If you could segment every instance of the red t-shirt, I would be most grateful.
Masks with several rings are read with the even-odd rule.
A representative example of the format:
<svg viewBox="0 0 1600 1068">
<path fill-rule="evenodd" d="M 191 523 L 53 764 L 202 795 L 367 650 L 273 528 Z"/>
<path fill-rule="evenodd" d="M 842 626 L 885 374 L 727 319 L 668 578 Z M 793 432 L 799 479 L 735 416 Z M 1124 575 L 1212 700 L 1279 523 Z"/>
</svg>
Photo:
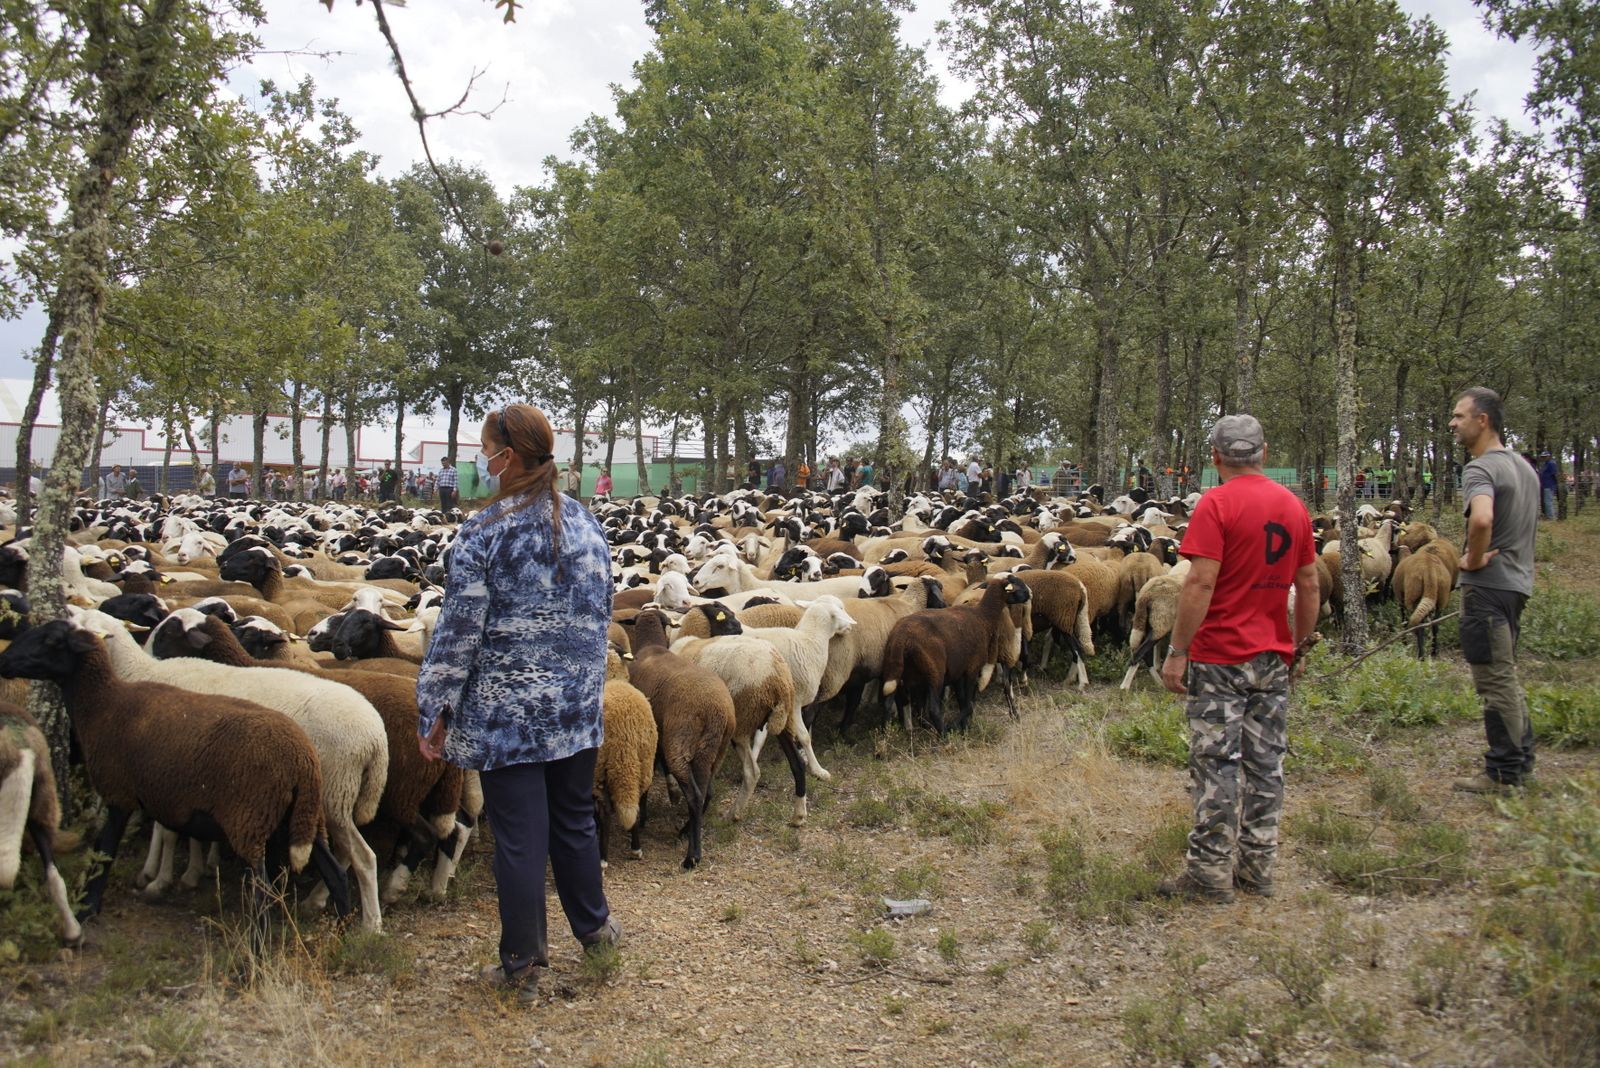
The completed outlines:
<svg viewBox="0 0 1600 1068">
<path fill-rule="evenodd" d="M 1315 550 L 1308 510 L 1292 492 L 1261 475 L 1240 475 L 1204 493 L 1180 542 L 1184 556 L 1218 560 L 1221 566 L 1206 618 L 1192 641 L 1189 654 L 1191 660 L 1219 664 L 1242 664 L 1269 650 L 1291 657 L 1294 644 L 1287 612 L 1288 592 L 1298 569 L 1314 562 Z"/>
</svg>

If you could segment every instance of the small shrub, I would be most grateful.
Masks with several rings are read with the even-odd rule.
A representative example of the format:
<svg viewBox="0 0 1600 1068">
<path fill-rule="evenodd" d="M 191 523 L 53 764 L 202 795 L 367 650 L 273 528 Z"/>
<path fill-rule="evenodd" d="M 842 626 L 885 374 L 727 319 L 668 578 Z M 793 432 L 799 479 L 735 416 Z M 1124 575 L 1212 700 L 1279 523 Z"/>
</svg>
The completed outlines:
<svg viewBox="0 0 1600 1068">
<path fill-rule="evenodd" d="M 1042 840 L 1047 868 L 1044 885 L 1047 902 L 1058 912 L 1086 920 L 1105 918 L 1118 923 L 1131 922 L 1135 903 L 1151 897 L 1159 874 L 1144 858 L 1126 859 L 1092 849 L 1075 827 L 1046 834 Z"/>
<path fill-rule="evenodd" d="M 1048 920 L 1037 919 L 1028 922 L 1024 927 L 1022 934 L 1023 941 L 1033 956 L 1042 956 L 1054 950 L 1057 943 L 1053 925 Z"/>
<path fill-rule="evenodd" d="M 1359 1050 L 1371 1052 L 1382 1048 L 1389 1024 L 1388 1014 L 1376 1006 L 1341 995 L 1337 995 L 1329 999 L 1329 1017 L 1337 1022 L 1339 1031 L 1347 1042 Z"/>
<path fill-rule="evenodd" d="M 1556 749 L 1586 748 L 1600 746 L 1600 695 L 1592 688 L 1585 688 L 1543 685 L 1530 688 L 1527 695 L 1530 716 L 1537 743 Z"/>
<path fill-rule="evenodd" d="M 206 1027 L 203 1021 L 191 1013 L 175 1010 L 168 1010 L 147 1019 L 138 1031 L 143 1043 L 155 1051 L 163 1063 L 189 1063 L 198 1052 L 206 1036 Z"/>
<path fill-rule="evenodd" d="M 1411 789 L 1406 773 L 1396 768 L 1378 768 L 1369 773 L 1369 797 L 1375 809 L 1394 820 L 1408 821 L 1417 819 L 1422 813 L 1422 804 Z"/>
<path fill-rule="evenodd" d="M 871 967 L 885 967 L 897 956 L 897 945 L 893 934 L 881 928 L 874 928 L 869 930 L 850 933 L 850 940 L 860 954 L 863 963 Z"/>
<path fill-rule="evenodd" d="M 1393 848 L 1387 848 L 1370 841 L 1335 846 L 1313 861 L 1335 883 L 1370 893 L 1392 893 L 1411 894 L 1432 892 L 1460 881 L 1467 874 L 1470 842 L 1466 833 L 1445 823 L 1435 821 L 1409 826 L 1398 834 Z"/>
<path fill-rule="evenodd" d="M 997 961 L 992 963 L 985 968 L 985 974 L 996 981 L 1003 980 L 1009 973 L 1011 966 L 1010 962 L 1004 961 Z"/>
<path fill-rule="evenodd" d="M 851 826 L 860 829 L 875 829 L 890 826 L 897 822 L 898 814 L 895 805 L 885 798 L 872 794 L 865 794 L 854 798 L 846 808 L 844 815 L 844 821 Z"/>
<path fill-rule="evenodd" d="M 968 803 L 942 795 L 923 795 L 920 801 L 909 809 L 914 825 L 920 833 L 945 837 L 962 846 L 973 848 L 990 843 L 995 838 L 997 821 L 1004 812 L 1004 805 L 985 800 Z"/>
<path fill-rule="evenodd" d="M 954 1021 L 947 1017 L 938 1017 L 929 1021 L 923 1030 L 928 1036 L 937 1036 L 949 1034 L 954 1031 Z"/>
<path fill-rule="evenodd" d="M 954 964 L 961 958 L 961 952 L 958 937 L 954 931 L 947 930 L 940 933 L 936 946 L 940 958 L 947 964 Z"/>
<path fill-rule="evenodd" d="M 809 968 L 821 962 L 821 956 L 807 941 L 803 935 L 796 935 L 792 948 L 797 962 Z"/>
<path fill-rule="evenodd" d="M 1590 1065 L 1600 1062 L 1600 778 L 1591 775 L 1570 783 L 1558 792 L 1513 798 L 1502 804 L 1509 820 L 1502 834 L 1521 857 L 1511 871 L 1510 894 L 1489 909 L 1484 930 L 1500 951 L 1517 1004 L 1521 1028 L 1544 1060 L 1557 1065 Z"/>
<path fill-rule="evenodd" d="M 391 936 L 351 927 L 326 944 L 322 954 L 324 966 L 332 973 L 346 975 L 377 975 L 394 982 L 410 977 L 414 970 L 414 958 L 403 942 Z"/>
<path fill-rule="evenodd" d="M 1187 767 L 1189 748 L 1188 725 L 1182 706 L 1176 701 L 1158 697 L 1151 699 L 1141 699 L 1132 713 L 1107 722 L 1104 729 L 1107 747 L 1117 755 L 1165 766 Z"/>
<path fill-rule="evenodd" d="M 1541 583 L 1530 600 L 1521 620 L 1519 648 L 1531 655 L 1553 660 L 1574 660 L 1600 655 L 1600 600 L 1547 583 Z"/>
<path fill-rule="evenodd" d="M 891 886 L 894 896 L 903 899 L 934 896 L 937 892 L 940 884 L 940 875 L 933 867 L 925 862 L 919 863 L 899 869 L 892 875 Z"/>
<path fill-rule="evenodd" d="M 1243 1036 L 1249 1027 L 1244 1006 L 1234 998 L 1203 1002 L 1196 992 L 1203 987 L 1196 973 L 1207 958 L 1180 943 L 1168 947 L 1165 985 L 1156 996 L 1134 998 L 1123 1012 L 1124 1039 L 1138 1063 L 1177 1063 L 1196 1066 L 1207 1064 L 1223 1042 Z"/>
<path fill-rule="evenodd" d="M 1119 684 L 1126 671 L 1130 650 L 1124 645 L 1104 645 L 1096 640 L 1097 654 L 1085 660 L 1086 673 L 1092 682 Z M 1066 665 L 1070 662 L 1058 639 L 1052 659 L 1051 675 L 1060 669 L 1062 678 L 1066 678 Z"/>
<path fill-rule="evenodd" d="M 1406 971 L 1414 1003 L 1420 1008 L 1432 1011 L 1442 1011 L 1459 1005 L 1476 991 L 1477 984 L 1468 944 L 1464 939 L 1441 936 L 1427 944 Z"/>
<path fill-rule="evenodd" d="M 1290 772 L 1356 770 L 1364 768 L 1368 761 L 1359 744 L 1348 736 L 1324 716 L 1301 715 L 1297 714 L 1291 717 L 1288 730 L 1288 749 L 1285 760 L 1285 769 Z"/>
<path fill-rule="evenodd" d="M 584 977 L 596 985 L 603 985 L 619 975 L 623 966 L 623 955 L 620 947 L 610 943 L 602 943 L 592 947 L 586 947 L 581 960 L 581 966 Z"/>
<path fill-rule="evenodd" d="M 1295 819 L 1292 824 L 1293 832 L 1309 843 L 1321 846 L 1347 845 L 1362 841 L 1369 836 L 1370 831 L 1363 823 L 1342 814 L 1325 802 L 1319 802 L 1311 808 L 1306 815 Z"/>
<path fill-rule="evenodd" d="M 905 998 L 890 994 L 886 999 L 884 1005 L 884 1013 L 889 1016 L 900 1016 L 904 1014 L 910 1002 Z"/>
<path fill-rule="evenodd" d="M 742 920 L 744 913 L 741 905 L 737 902 L 732 902 L 724 908 L 720 918 L 722 923 L 731 924 L 737 923 Z"/>
</svg>

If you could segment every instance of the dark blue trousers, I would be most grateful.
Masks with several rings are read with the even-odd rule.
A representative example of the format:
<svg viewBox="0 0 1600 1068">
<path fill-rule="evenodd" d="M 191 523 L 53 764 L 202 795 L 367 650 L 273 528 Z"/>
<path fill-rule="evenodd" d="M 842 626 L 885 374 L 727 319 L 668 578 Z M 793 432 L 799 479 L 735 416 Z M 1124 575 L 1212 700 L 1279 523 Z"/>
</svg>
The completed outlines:
<svg viewBox="0 0 1600 1068">
<path fill-rule="evenodd" d="M 501 964 L 509 974 L 531 964 L 548 965 L 545 877 L 547 859 L 552 868 L 559 900 L 573 934 L 580 940 L 601 930 L 610 916 L 603 888 L 592 790 L 598 749 L 588 749 L 561 760 L 512 765 L 480 773 L 484 802 L 495 840 L 494 865 L 502 930 L 500 949 Z"/>
</svg>

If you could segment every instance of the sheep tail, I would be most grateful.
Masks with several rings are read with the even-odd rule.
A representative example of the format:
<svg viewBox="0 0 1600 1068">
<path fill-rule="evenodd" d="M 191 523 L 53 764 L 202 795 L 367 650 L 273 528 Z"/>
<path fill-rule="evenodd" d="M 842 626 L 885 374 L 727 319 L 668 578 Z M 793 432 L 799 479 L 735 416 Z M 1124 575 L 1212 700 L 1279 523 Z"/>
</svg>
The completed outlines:
<svg viewBox="0 0 1600 1068">
<path fill-rule="evenodd" d="M 301 871 L 310 859 L 313 842 L 321 835 L 325 834 L 323 827 L 321 790 L 317 775 L 313 774 L 308 781 L 302 781 L 295 789 L 291 805 L 289 821 L 289 855 L 291 870 Z"/>
<path fill-rule="evenodd" d="M 881 672 L 881 695 L 886 698 L 895 693 L 904 672 L 904 643 L 897 641 L 890 641 L 884 651 Z"/>
<path fill-rule="evenodd" d="M 1425 621 L 1436 606 L 1436 600 L 1429 596 L 1423 596 L 1418 602 L 1409 619 L 1408 625 L 1415 626 Z"/>
<path fill-rule="evenodd" d="M 388 771 L 388 758 L 386 748 L 374 752 L 362 770 L 362 778 L 352 814 L 353 823 L 357 826 L 364 826 L 376 818 L 386 784 Z"/>
<path fill-rule="evenodd" d="M 1075 622 L 1076 637 L 1082 656 L 1094 656 L 1096 653 L 1093 641 L 1088 609 L 1088 598 L 1087 591 L 1080 579 L 1079 583 L 1082 594 Z"/>
</svg>

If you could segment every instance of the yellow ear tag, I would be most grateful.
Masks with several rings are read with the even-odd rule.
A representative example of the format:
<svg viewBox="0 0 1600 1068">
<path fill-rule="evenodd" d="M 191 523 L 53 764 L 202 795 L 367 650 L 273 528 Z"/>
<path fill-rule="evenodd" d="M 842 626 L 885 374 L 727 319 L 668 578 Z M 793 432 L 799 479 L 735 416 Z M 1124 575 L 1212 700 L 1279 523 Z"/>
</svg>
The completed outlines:
<svg viewBox="0 0 1600 1068">
<path fill-rule="evenodd" d="M 162 575 L 160 579 L 161 584 L 166 584 L 173 583 L 175 580 L 169 576 Z"/>
<path fill-rule="evenodd" d="M 718 612 L 715 619 L 720 622 L 726 620 L 726 615 L 722 612 Z"/>
</svg>

